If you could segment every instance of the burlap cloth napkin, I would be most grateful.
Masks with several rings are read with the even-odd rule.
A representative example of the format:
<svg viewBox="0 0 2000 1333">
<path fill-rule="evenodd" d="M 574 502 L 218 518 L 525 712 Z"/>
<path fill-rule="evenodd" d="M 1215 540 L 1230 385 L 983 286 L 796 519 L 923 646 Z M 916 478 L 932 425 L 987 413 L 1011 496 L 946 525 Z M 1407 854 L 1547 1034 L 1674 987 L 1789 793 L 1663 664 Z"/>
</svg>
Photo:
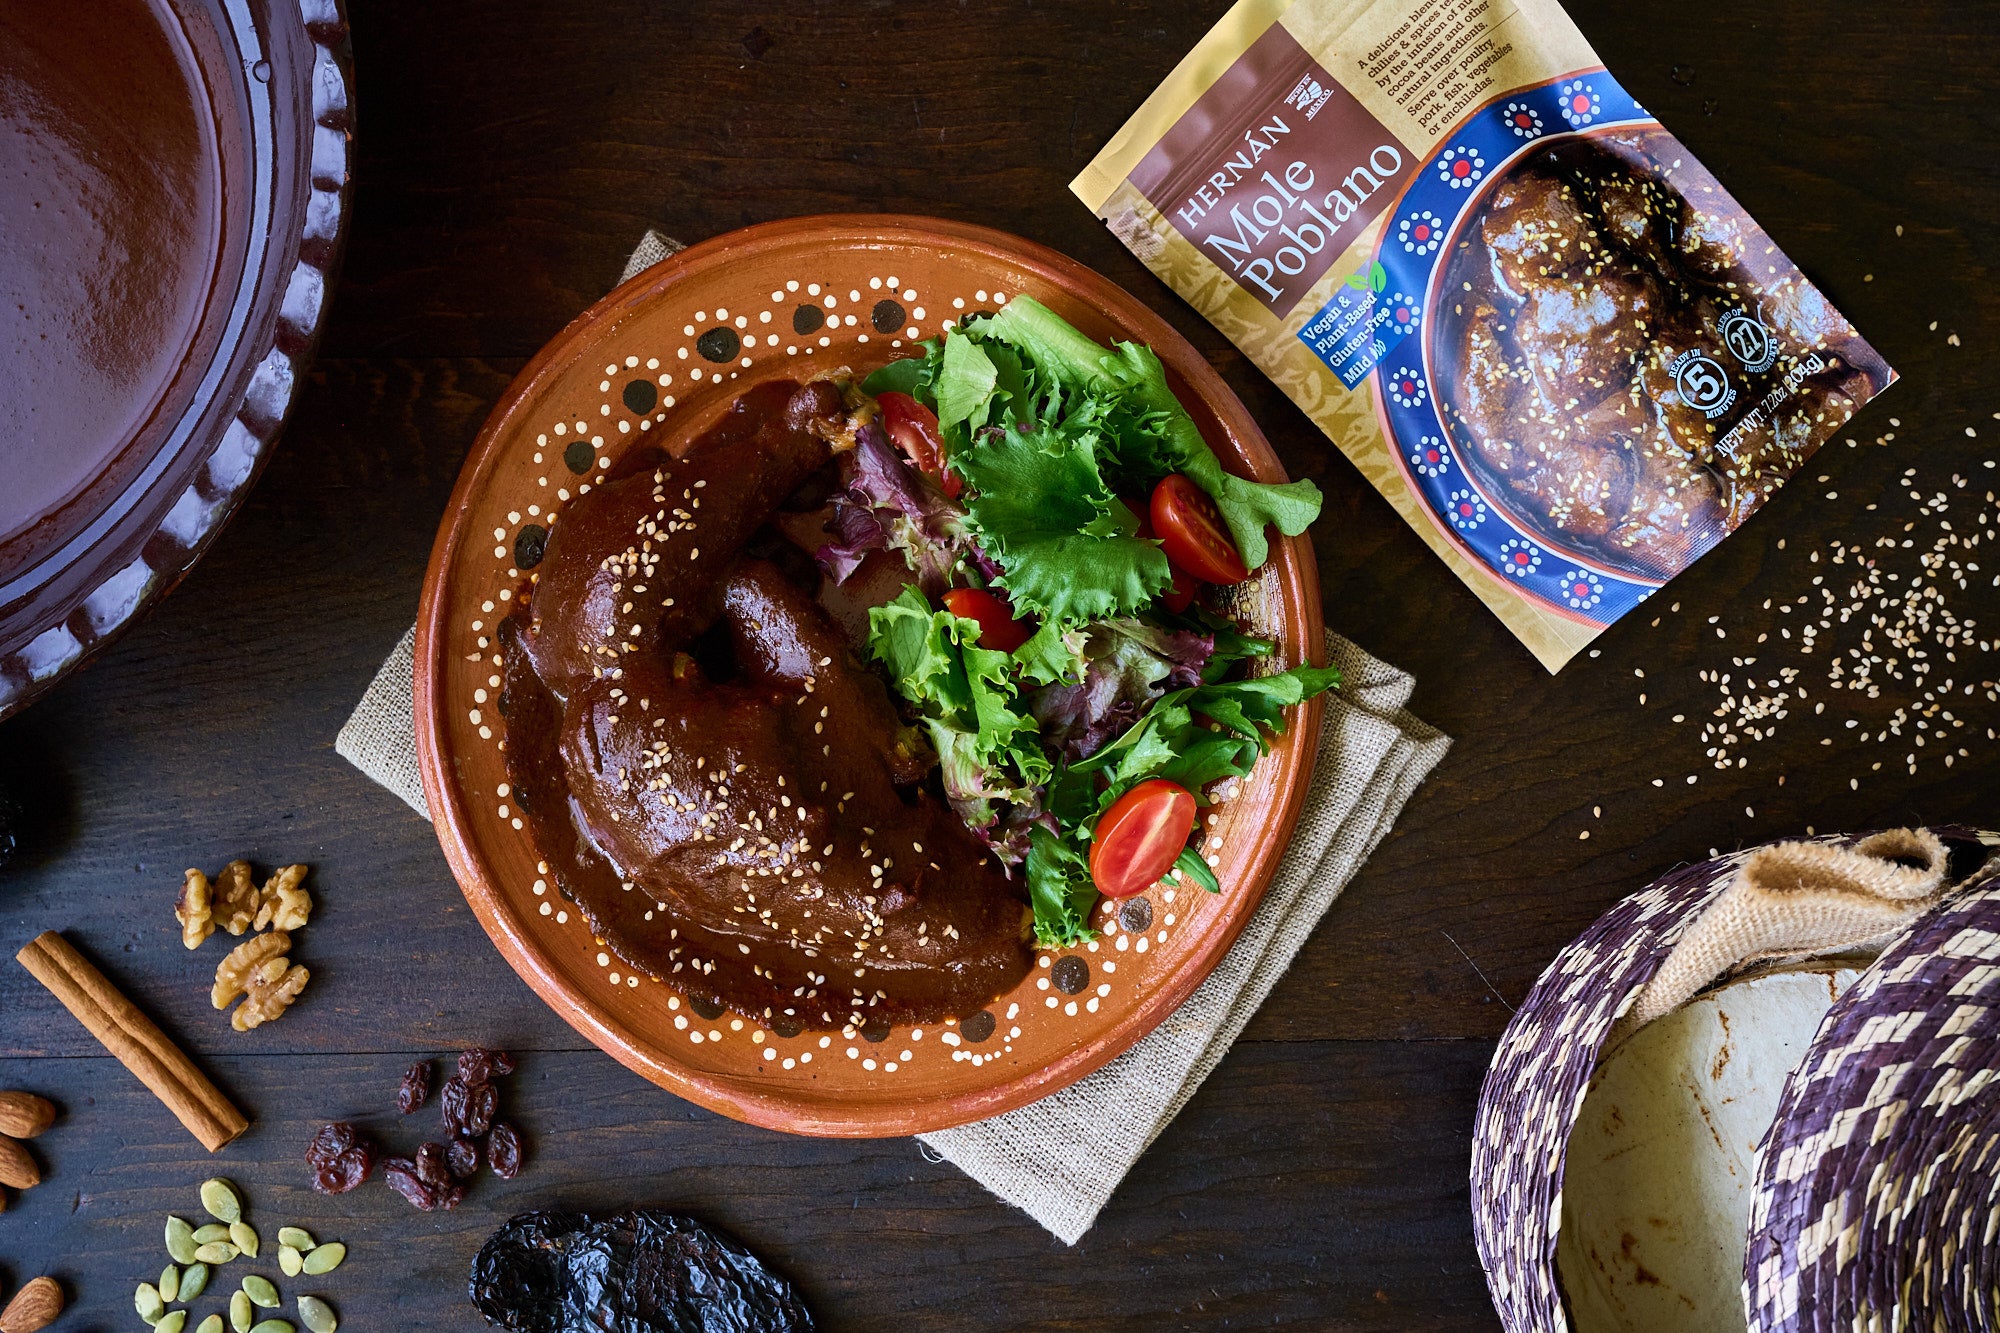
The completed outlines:
<svg viewBox="0 0 2000 1333">
<path fill-rule="evenodd" d="M 1024 1108 L 959 1128 L 922 1136 L 922 1143 L 1071 1245 L 1087 1231 L 1119 1182 L 1220 1061 L 1334 900 L 1389 829 L 1412 792 L 1444 755 L 1451 740 L 1405 711 L 1414 680 L 1331 632 L 1327 646 L 1344 679 L 1328 704 L 1311 786 L 1292 842 L 1260 906 L 1220 965 L 1179 1009 L 1133 1048 L 1091 1076 Z M 428 819 L 413 736 L 413 628 L 390 655 L 336 740 L 336 751 Z M 681 247 L 650 231 L 626 267 L 627 278 Z M 1143 1127 L 1144 1133 L 1104 1134 L 1108 1123 Z"/>
</svg>

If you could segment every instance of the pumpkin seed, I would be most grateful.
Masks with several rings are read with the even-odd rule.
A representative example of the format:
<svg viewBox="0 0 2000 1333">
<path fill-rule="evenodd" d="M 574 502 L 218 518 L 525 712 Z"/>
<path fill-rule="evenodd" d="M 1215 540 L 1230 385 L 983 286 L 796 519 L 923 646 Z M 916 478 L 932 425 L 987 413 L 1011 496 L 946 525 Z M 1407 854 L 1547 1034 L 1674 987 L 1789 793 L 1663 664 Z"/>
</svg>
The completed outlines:
<svg viewBox="0 0 2000 1333">
<path fill-rule="evenodd" d="M 274 1318 L 261 1321 L 252 1328 L 248 1333 L 296 1333 L 295 1326 L 287 1320 Z"/>
<path fill-rule="evenodd" d="M 219 1221 L 229 1223 L 241 1220 L 242 1211 L 239 1196 L 228 1181 L 218 1178 L 213 1178 L 203 1183 L 199 1190 L 201 1202 L 206 1210 Z"/>
<path fill-rule="evenodd" d="M 241 1288 L 251 1301 L 262 1308 L 275 1308 L 282 1303 L 276 1286 L 261 1275 L 252 1274 L 247 1276 L 242 1280 Z"/>
<path fill-rule="evenodd" d="M 339 1266 L 346 1256 L 346 1246 L 339 1241 L 320 1245 L 304 1256 L 301 1269 L 305 1274 L 317 1276 L 330 1272 Z"/>
<path fill-rule="evenodd" d="M 162 1271 L 157 1287 L 162 1301 L 166 1303 L 172 1303 L 179 1299 L 180 1275 L 178 1268 L 170 1263 Z"/>
<path fill-rule="evenodd" d="M 277 1237 L 281 1245 L 288 1245 L 303 1253 L 314 1248 L 316 1243 L 310 1233 L 301 1228 L 293 1226 L 280 1227 Z"/>
<path fill-rule="evenodd" d="M 198 1297 L 206 1287 L 211 1271 L 206 1263 L 196 1262 L 188 1266 L 181 1274 L 178 1299 L 184 1303 L 190 1303 Z"/>
<path fill-rule="evenodd" d="M 156 1333 L 182 1333 L 187 1317 L 187 1311 L 182 1309 L 170 1312 L 164 1315 L 154 1326 Z"/>
<path fill-rule="evenodd" d="M 257 1232 L 246 1223 L 240 1221 L 229 1224 L 229 1237 L 243 1255 L 254 1259 L 258 1256 L 260 1243 Z"/>
<path fill-rule="evenodd" d="M 301 1273 L 303 1256 L 299 1250 L 289 1245 L 281 1245 L 278 1252 L 278 1263 L 284 1274 L 289 1277 L 297 1276 Z"/>
<path fill-rule="evenodd" d="M 225 1327 L 223 1317 L 218 1314 L 210 1314 L 201 1321 L 197 1328 L 196 1333 L 224 1333 Z"/>
<path fill-rule="evenodd" d="M 239 1290 L 231 1294 L 229 1306 L 229 1320 L 234 1333 L 249 1333 L 255 1316 L 250 1298 L 243 1291 Z"/>
<path fill-rule="evenodd" d="M 215 1241 L 198 1246 L 196 1252 L 197 1259 L 202 1262 L 212 1264 L 228 1263 L 238 1257 L 239 1251 L 235 1245 L 227 1241 Z"/>
<path fill-rule="evenodd" d="M 198 1243 L 193 1238 L 193 1232 L 189 1223 L 177 1216 L 170 1215 L 165 1222 L 165 1246 L 175 1262 L 184 1264 L 194 1262 L 194 1251 Z"/>
<path fill-rule="evenodd" d="M 218 1223 L 209 1223 L 195 1229 L 191 1234 L 196 1245 L 229 1240 L 229 1230 L 226 1224 Z"/>
<path fill-rule="evenodd" d="M 338 1323 L 337 1314 L 328 1303 L 314 1296 L 301 1296 L 297 1302 L 299 1318 L 311 1333 L 335 1333 Z"/>
<path fill-rule="evenodd" d="M 135 1308 L 140 1318 L 148 1324 L 156 1324 L 165 1313 L 165 1302 L 157 1288 L 151 1283 L 140 1283 L 135 1292 Z"/>
</svg>

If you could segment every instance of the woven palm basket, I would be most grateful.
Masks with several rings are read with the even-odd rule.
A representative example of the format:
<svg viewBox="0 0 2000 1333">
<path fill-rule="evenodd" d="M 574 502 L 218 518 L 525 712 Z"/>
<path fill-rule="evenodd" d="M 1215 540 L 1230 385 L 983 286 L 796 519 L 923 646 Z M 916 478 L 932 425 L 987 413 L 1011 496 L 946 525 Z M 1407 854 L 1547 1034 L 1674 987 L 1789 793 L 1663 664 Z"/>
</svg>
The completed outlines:
<svg viewBox="0 0 2000 1333">
<path fill-rule="evenodd" d="M 2000 835 L 1954 826 L 1911 832 L 1940 850 L 1935 903 L 1866 957 L 1784 969 L 1741 968 L 1637 1034 L 1625 1019 L 1690 929 L 1760 848 L 1682 868 L 1615 905 L 1561 952 L 1541 977 L 1504 1033 L 1479 1096 L 1471 1168 L 1475 1237 L 1497 1312 L 1509 1333 L 1664 1329 L 1845 1330 L 2000 1329 L 2000 860 Z M 1650 1201 L 1629 1219 L 1598 1220 L 1565 1198 L 1566 1174 L 1585 1197 L 1576 1151 L 1594 1164 L 1630 1151 L 1651 1166 L 1632 1179 Z M 1687 1274 L 1724 1264 L 1732 1292 L 1696 1291 Z M 1656 1115 L 1631 1098 L 1648 1086 L 1691 1101 Z M 1634 1060 L 1672 1058 L 1686 1067 L 1631 1070 Z M 1864 840 L 1826 837 L 1809 844 L 1851 851 Z M 1606 1209 L 1604 1186 L 1591 1186 L 1589 1209 Z"/>
</svg>

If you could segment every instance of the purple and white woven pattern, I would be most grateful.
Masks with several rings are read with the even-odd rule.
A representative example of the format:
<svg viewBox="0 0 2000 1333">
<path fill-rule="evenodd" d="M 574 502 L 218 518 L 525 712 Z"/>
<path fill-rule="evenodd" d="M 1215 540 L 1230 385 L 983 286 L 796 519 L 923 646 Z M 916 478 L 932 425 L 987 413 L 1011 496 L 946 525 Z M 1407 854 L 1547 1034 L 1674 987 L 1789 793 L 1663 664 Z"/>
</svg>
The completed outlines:
<svg viewBox="0 0 2000 1333">
<path fill-rule="evenodd" d="M 2000 863 L 1989 861 L 1967 886 L 1891 945 L 1825 1015 L 1807 1057 L 1786 1082 L 1769 1140 L 1759 1158 L 1745 1275 L 1746 1303 L 1754 1330 L 1901 1329 L 1990 1330 L 2000 1326 L 2000 1241 L 2000 887 Z"/>
<path fill-rule="evenodd" d="M 1557 956 L 1535 985 L 1503 1034 L 1481 1090 L 1472 1147 L 1471 1176 L 1475 1239 L 1496 1308 L 1508 1333 L 1552 1333 L 1569 1328 L 1555 1271 L 1565 1151 L 1607 1035 L 1649 982 L 1688 926 L 1727 885 L 1748 851 L 1679 869 L 1612 907 Z"/>
</svg>

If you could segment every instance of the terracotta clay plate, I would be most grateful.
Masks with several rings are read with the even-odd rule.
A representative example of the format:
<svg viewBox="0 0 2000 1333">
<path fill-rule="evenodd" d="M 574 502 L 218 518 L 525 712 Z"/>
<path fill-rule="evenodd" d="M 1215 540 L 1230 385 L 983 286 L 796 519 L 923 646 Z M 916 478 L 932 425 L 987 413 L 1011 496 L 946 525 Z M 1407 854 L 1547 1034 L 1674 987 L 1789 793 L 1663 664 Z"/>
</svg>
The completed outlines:
<svg viewBox="0 0 2000 1333">
<path fill-rule="evenodd" d="M 109 639 L 184 574 L 246 493 L 285 417 L 317 333 L 347 211 L 351 127 L 346 25 L 335 0 L 0 0 L 0 374 L 0 718 L 18 709 Z"/>
<path fill-rule="evenodd" d="M 1204 846 L 1224 887 L 1220 895 L 1163 887 L 1096 911 L 1101 937 L 1075 949 L 1041 953 L 1023 983 L 979 1012 L 934 1026 L 780 1034 L 754 1021 L 692 1002 L 600 946 L 550 875 L 505 787 L 495 627 L 525 590 L 549 524 L 637 441 L 687 442 L 754 382 L 849 367 L 858 374 L 900 357 L 962 316 L 1027 292 L 1099 340 L 1137 339 L 1160 353 L 1177 393 L 1228 467 L 1265 482 L 1285 478 L 1250 414 L 1188 343 L 1137 300 L 1078 264 L 1013 236 L 961 224 L 899 216 L 825 216 L 759 225 L 691 248 L 632 279 L 573 323 L 519 377 L 492 414 L 461 476 L 432 557 L 416 637 L 416 723 L 425 790 L 446 854 L 472 907 L 509 962 L 570 1024 L 635 1071 L 696 1103 L 774 1129 L 822 1135 L 893 1136 L 957 1125 L 1019 1106 L 1075 1081 L 1132 1045 L 1171 1012 L 1216 965 L 1262 896 L 1299 815 L 1319 731 L 1321 704 L 1310 702 L 1240 788 L 1205 814 Z M 1307 541 L 1277 540 L 1269 564 L 1242 588 L 1238 617 L 1278 642 L 1275 666 L 1323 660 L 1317 576 Z"/>
</svg>

